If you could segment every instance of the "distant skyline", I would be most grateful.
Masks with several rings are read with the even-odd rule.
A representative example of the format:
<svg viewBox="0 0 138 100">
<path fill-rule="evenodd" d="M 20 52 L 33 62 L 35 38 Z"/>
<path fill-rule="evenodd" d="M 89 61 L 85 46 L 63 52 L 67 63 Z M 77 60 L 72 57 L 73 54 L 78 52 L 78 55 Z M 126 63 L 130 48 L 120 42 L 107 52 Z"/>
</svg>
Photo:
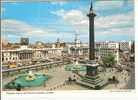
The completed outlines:
<svg viewBox="0 0 138 100">
<path fill-rule="evenodd" d="M 88 36 L 89 31 L 88 22 L 88 18 L 86 15 L 88 14 L 90 5 L 90 0 L 78 0 L 74 1 L 73 0 L 69 1 L 61 1 L 55 2 L 57 1 L 49 2 L 11 2 L 12 3 L 6 2 L 1 4 L 1 25 L 2 40 L 7 40 L 10 42 L 19 42 L 21 37 L 28 37 L 31 43 L 33 43 L 37 41 L 48 42 L 55 42 L 59 37 L 61 41 L 70 42 L 74 41 L 75 34 L 79 34 L 80 36 L 80 40 L 83 42 L 88 42 Z M 93 6 L 94 10 L 97 15 L 95 18 L 95 33 L 96 41 L 120 41 L 124 40 L 128 41 L 130 40 L 134 40 L 135 36 L 134 29 L 134 0 L 123 0 L 101 1 L 93 0 Z"/>
</svg>

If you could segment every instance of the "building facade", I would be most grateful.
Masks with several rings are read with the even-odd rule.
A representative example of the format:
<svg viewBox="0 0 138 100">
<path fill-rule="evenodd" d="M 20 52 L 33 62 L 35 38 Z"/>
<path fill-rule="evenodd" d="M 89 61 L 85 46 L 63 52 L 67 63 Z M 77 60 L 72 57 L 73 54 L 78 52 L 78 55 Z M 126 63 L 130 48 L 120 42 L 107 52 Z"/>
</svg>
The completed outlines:
<svg viewBox="0 0 138 100">
<path fill-rule="evenodd" d="M 2 50 L 1 53 L 2 51 L 2 63 L 5 64 L 10 62 L 23 63 L 29 63 L 33 60 L 35 60 L 51 57 L 56 55 L 61 56 L 62 54 L 63 48 L 29 48 L 26 46 L 21 46 L 21 48 L 15 49 Z"/>
<path fill-rule="evenodd" d="M 96 42 L 95 45 L 95 58 L 99 59 L 104 57 L 110 54 L 113 54 L 111 55 L 115 56 L 115 58 L 118 64 L 119 62 L 119 43 L 115 42 Z M 81 47 L 75 48 L 76 47 L 72 45 L 72 47 L 71 45 L 68 53 L 73 56 L 82 56 L 80 55 L 86 56 L 84 55 L 88 56 L 89 54 L 89 49 L 88 44 L 84 46 L 82 43 L 80 46 Z"/>
<path fill-rule="evenodd" d="M 120 41 L 122 42 L 119 42 L 119 47 L 121 51 L 129 51 L 130 49 L 130 43 L 131 45 L 130 41 L 128 42 L 124 41 Z"/>
</svg>

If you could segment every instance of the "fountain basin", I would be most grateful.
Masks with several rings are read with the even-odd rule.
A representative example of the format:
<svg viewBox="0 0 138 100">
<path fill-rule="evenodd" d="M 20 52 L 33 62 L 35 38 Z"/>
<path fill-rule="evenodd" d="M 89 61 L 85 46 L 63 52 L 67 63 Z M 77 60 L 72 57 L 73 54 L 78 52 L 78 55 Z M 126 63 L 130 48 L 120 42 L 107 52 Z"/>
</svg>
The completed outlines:
<svg viewBox="0 0 138 100">
<path fill-rule="evenodd" d="M 86 67 L 87 66 L 83 65 L 78 64 L 80 65 L 70 64 L 72 65 L 67 65 L 65 68 L 66 71 L 86 71 Z"/>
<path fill-rule="evenodd" d="M 44 74 L 35 74 L 35 79 L 32 80 L 28 80 L 25 78 L 29 75 L 27 74 L 22 74 L 24 75 L 19 75 L 18 77 L 7 84 L 6 83 L 5 88 L 10 89 L 14 89 L 18 88 L 19 84 L 21 88 L 28 87 L 36 87 L 44 85 L 47 80 L 48 80 L 48 76 Z"/>
</svg>

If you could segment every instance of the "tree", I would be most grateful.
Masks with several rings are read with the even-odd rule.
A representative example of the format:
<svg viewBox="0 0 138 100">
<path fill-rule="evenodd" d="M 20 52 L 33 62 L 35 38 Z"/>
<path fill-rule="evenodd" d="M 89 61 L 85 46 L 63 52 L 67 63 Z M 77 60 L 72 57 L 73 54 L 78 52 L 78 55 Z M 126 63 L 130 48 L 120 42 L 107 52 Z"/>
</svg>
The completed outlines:
<svg viewBox="0 0 138 100">
<path fill-rule="evenodd" d="M 115 65 L 116 64 L 115 57 L 111 54 L 108 55 L 104 57 L 103 56 L 102 62 L 103 60 L 103 65 L 105 65 L 107 67 L 111 67 Z"/>
</svg>

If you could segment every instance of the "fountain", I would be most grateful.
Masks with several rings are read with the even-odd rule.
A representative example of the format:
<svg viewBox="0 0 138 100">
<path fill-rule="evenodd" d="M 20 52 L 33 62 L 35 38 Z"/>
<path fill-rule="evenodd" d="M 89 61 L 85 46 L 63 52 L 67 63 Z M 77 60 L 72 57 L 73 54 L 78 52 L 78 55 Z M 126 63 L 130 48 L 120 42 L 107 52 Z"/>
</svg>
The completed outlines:
<svg viewBox="0 0 138 100">
<path fill-rule="evenodd" d="M 65 67 L 65 70 L 68 71 L 76 72 L 77 70 L 77 72 L 80 71 L 86 71 L 86 67 L 83 65 L 78 63 L 77 59 L 74 64 L 70 64 Z"/>
<path fill-rule="evenodd" d="M 48 80 L 48 76 L 44 73 L 40 74 L 34 73 L 32 71 L 28 71 L 30 72 L 26 74 L 21 74 L 15 78 L 15 79 L 11 81 L 7 84 L 5 86 L 6 89 L 17 89 L 20 85 L 20 88 L 31 87 L 33 87 L 44 86 L 46 81 Z"/>
<path fill-rule="evenodd" d="M 78 65 L 78 61 L 76 59 L 75 65 Z"/>
<path fill-rule="evenodd" d="M 26 80 L 31 81 L 36 79 L 35 75 L 31 72 L 33 71 L 29 71 L 28 76 L 27 75 Z"/>
</svg>

